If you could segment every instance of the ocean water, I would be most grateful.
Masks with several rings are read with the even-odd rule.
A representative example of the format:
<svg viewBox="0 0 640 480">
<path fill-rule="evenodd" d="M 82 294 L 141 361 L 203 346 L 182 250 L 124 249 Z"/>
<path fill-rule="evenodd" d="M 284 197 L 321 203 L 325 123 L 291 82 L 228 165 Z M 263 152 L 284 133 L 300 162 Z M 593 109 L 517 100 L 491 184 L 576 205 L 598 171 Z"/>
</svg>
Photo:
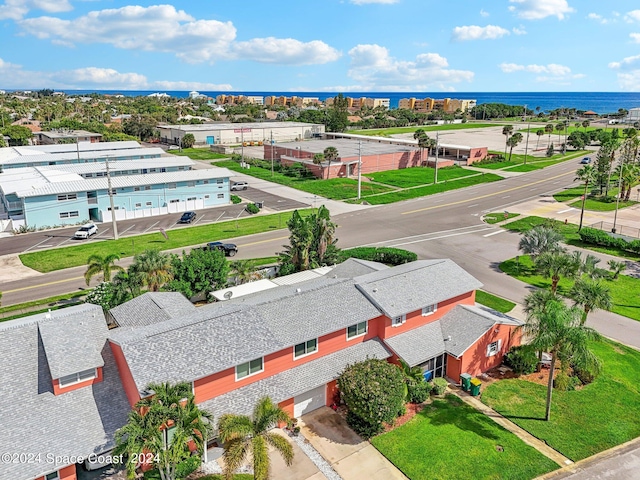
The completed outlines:
<svg viewBox="0 0 640 480">
<path fill-rule="evenodd" d="M 356 97 L 389 98 L 391 108 L 397 107 L 399 99 L 412 97 L 419 98 L 442 98 L 475 99 L 478 104 L 487 103 L 502 103 L 510 105 L 526 105 L 530 110 L 540 107 L 540 111 L 544 112 L 561 108 L 574 108 L 580 110 L 591 110 L 599 114 L 615 113 L 621 108 L 627 109 L 640 107 L 640 92 L 457 92 L 453 93 L 411 92 L 347 92 L 345 96 Z M 317 97 L 321 100 L 336 96 L 338 92 L 273 92 L 251 91 L 231 92 L 209 91 L 201 91 L 202 94 L 214 97 L 220 94 L 235 95 L 266 96 L 270 95 L 285 96 Z M 156 92 L 152 91 L 81 90 L 65 90 L 66 94 L 120 94 L 128 96 L 145 96 Z M 178 99 L 188 97 L 189 91 L 160 91 Z"/>
</svg>

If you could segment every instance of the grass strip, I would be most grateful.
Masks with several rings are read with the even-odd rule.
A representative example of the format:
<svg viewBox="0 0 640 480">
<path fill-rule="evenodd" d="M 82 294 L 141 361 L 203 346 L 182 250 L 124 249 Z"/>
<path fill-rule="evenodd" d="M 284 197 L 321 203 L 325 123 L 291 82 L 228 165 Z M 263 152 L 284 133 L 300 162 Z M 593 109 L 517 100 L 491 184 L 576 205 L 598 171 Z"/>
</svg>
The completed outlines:
<svg viewBox="0 0 640 480">
<path fill-rule="evenodd" d="M 493 224 L 513 218 L 520 216 L 520 214 L 516 213 L 508 213 L 505 218 L 505 212 L 494 212 L 488 214 L 484 216 L 484 221 L 489 224 Z"/>
<path fill-rule="evenodd" d="M 476 302 L 502 313 L 507 313 L 515 307 L 515 303 L 492 294 L 481 290 L 476 290 Z"/>
<path fill-rule="evenodd" d="M 189 149 L 176 150 L 172 150 L 168 153 L 175 155 L 182 156 L 186 156 L 192 159 L 197 160 L 208 160 L 225 159 L 230 157 L 230 155 L 222 154 L 215 152 L 210 151 L 209 149 L 193 148 L 187 148 Z"/>
<path fill-rule="evenodd" d="M 353 130 L 348 132 L 354 134 L 374 136 L 381 136 L 385 137 L 390 135 L 412 133 L 419 129 L 421 129 L 427 132 L 434 131 L 461 130 L 476 128 L 485 128 L 490 127 L 503 126 L 503 124 L 477 123 L 468 122 L 466 123 L 447 124 L 435 125 L 430 125 L 406 127 L 399 127 L 376 129 Z"/>
<path fill-rule="evenodd" d="M 90 241 L 81 245 L 46 250 L 21 254 L 20 259 L 25 266 L 44 273 L 77 266 L 86 265 L 88 257 L 93 254 L 103 256 L 116 252 L 121 258 L 132 256 L 147 249 L 166 250 L 200 244 L 232 237 L 237 237 L 286 228 L 286 223 L 291 216 L 293 212 L 282 212 L 275 214 L 258 216 L 198 226 L 185 227 L 166 231 L 168 239 L 164 238 L 160 232 L 124 238 L 118 240 Z M 298 210 L 303 215 L 309 215 L 313 209 Z"/>
<path fill-rule="evenodd" d="M 374 181 L 400 188 L 406 188 L 432 184 L 435 177 L 435 169 L 430 167 L 413 167 L 396 170 L 392 170 L 363 175 Z M 477 175 L 478 171 L 468 170 L 458 166 L 453 166 L 438 169 L 438 181 L 451 180 L 470 176 Z"/>
</svg>

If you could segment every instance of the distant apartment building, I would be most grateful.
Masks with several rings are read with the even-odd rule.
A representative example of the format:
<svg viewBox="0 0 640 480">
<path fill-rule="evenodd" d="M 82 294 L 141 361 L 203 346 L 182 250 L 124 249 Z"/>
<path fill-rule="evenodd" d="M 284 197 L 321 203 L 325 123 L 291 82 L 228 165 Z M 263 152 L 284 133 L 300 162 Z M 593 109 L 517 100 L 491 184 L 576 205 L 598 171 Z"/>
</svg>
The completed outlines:
<svg viewBox="0 0 640 480">
<path fill-rule="evenodd" d="M 264 105 L 269 106 L 292 106 L 303 107 L 313 105 L 319 105 L 320 101 L 318 97 L 303 97 L 293 96 L 289 97 L 285 96 L 275 96 L 266 96 L 264 99 Z"/>
<path fill-rule="evenodd" d="M 42 145 L 58 144 L 63 143 L 76 142 L 89 142 L 93 143 L 101 141 L 102 136 L 101 134 L 82 130 L 61 130 L 59 131 L 43 131 L 35 132 L 34 134 L 37 144 Z"/>
<path fill-rule="evenodd" d="M 361 97 L 357 98 L 353 97 L 344 97 L 347 101 L 347 108 L 351 110 L 358 110 L 364 107 L 374 108 L 378 107 L 389 108 L 390 106 L 390 98 L 379 98 Z M 333 106 L 336 97 L 330 97 L 325 100 L 325 106 Z"/>
<path fill-rule="evenodd" d="M 441 99 L 428 98 L 418 99 L 414 97 L 410 98 L 404 98 L 399 100 L 398 107 L 400 109 L 407 109 L 422 113 L 429 113 L 435 111 L 441 111 L 445 113 L 455 113 L 458 109 L 462 112 L 467 111 L 476 106 L 476 100 L 467 100 L 447 98 Z"/>
<path fill-rule="evenodd" d="M 220 105 L 227 104 L 233 105 L 244 104 L 264 105 L 264 97 L 260 96 L 231 95 L 220 94 L 216 98 L 216 104 Z"/>
</svg>

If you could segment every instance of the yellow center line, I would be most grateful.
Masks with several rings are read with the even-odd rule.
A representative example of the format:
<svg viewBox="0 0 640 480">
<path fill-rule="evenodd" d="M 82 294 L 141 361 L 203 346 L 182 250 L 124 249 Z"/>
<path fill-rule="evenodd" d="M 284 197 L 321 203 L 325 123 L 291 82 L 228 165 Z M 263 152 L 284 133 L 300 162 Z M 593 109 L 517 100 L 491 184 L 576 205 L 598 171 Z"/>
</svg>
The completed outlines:
<svg viewBox="0 0 640 480">
<path fill-rule="evenodd" d="M 403 215 L 411 214 L 434 209 L 456 205 L 478 200 L 524 188 L 558 178 L 568 175 L 575 175 L 575 172 L 567 172 L 562 174 L 540 180 L 523 185 L 514 187 L 472 198 L 444 204 L 423 208 L 400 213 Z"/>
<path fill-rule="evenodd" d="M 31 289 L 40 288 L 47 286 L 68 282 L 80 280 L 84 280 L 84 277 L 74 277 L 72 278 L 49 282 L 26 287 L 23 287 L 11 290 L 6 290 L 2 292 L 5 294 L 12 293 Z"/>
</svg>

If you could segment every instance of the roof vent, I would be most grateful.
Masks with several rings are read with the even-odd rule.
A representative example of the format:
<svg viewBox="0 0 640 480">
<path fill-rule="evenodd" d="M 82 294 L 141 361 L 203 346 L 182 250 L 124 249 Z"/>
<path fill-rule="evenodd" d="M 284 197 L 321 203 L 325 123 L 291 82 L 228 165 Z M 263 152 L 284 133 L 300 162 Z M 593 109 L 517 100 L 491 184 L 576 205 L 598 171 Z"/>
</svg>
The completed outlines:
<svg viewBox="0 0 640 480">
<path fill-rule="evenodd" d="M 300 288 L 296 288 L 296 293 L 301 293 L 302 290 Z"/>
<path fill-rule="evenodd" d="M 445 341 L 451 341 L 452 338 L 449 334 L 445 339 Z"/>
<path fill-rule="evenodd" d="M 51 319 L 51 309 L 48 309 L 48 311 L 45 315 L 45 319 Z"/>
<path fill-rule="evenodd" d="M 375 287 L 373 290 L 374 293 L 378 291 L 377 287 L 376 289 Z"/>
</svg>

